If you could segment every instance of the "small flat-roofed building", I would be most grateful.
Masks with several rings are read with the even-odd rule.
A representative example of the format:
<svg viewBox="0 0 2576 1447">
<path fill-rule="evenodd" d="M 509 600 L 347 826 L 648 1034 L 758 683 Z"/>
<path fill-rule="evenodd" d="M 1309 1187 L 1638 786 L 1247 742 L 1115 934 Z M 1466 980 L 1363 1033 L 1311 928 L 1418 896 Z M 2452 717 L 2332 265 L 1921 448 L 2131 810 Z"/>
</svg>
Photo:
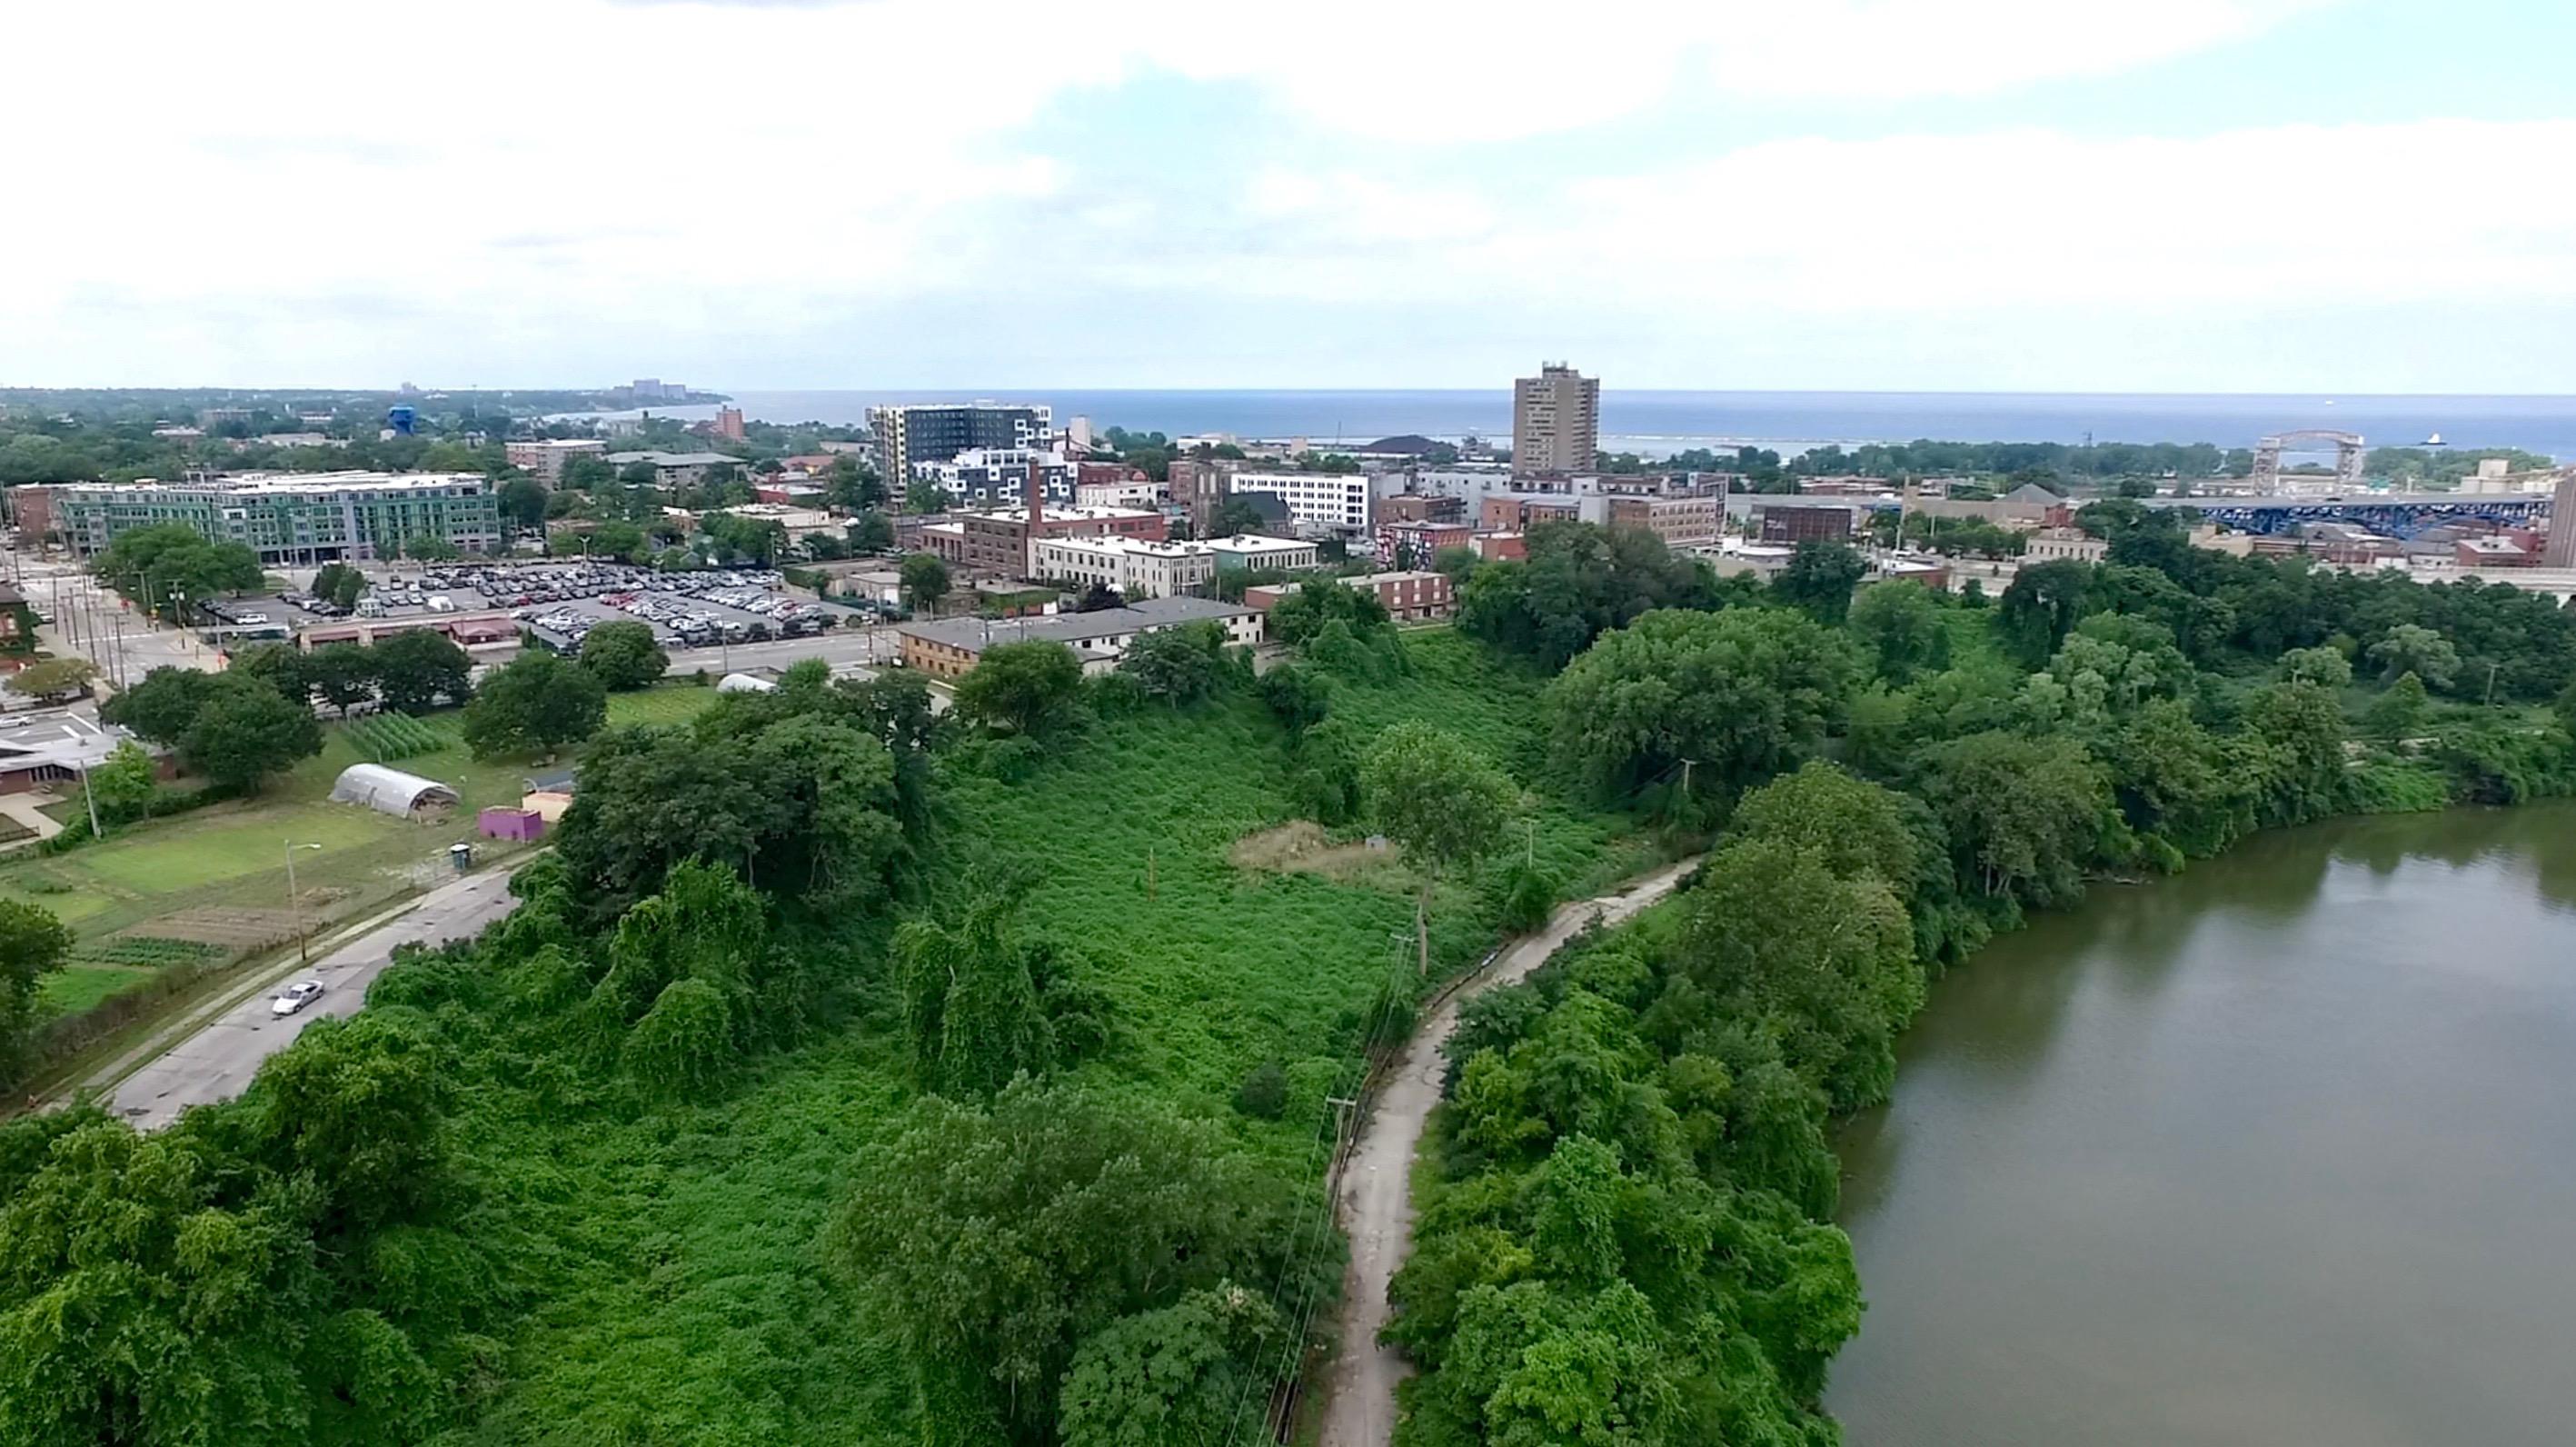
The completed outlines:
<svg viewBox="0 0 2576 1447">
<path fill-rule="evenodd" d="M 1202 545 L 1212 553 L 1218 570 L 1263 570 L 1298 571 L 1320 566 L 1320 548 L 1312 541 L 1245 534 L 1208 540 Z"/>
<path fill-rule="evenodd" d="M 1258 645 L 1263 633 L 1263 614 L 1250 607 L 1190 597 L 1160 597 L 1139 600 L 1121 608 L 1000 620 L 973 618 L 913 621 L 897 626 L 903 663 L 934 677 L 953 679 L 971 670 L 989 647 L 1026 640 L 1064 643 L 1076 653 L 1089 673 L 1113 668 L 1136 637 L 1195 622 L 1212 621 L 1224 626 L 1229 645 Z"/>
<path fill-rule="evenodd" d="M 38 792 L 58 784 L 76 784 L 86 770 L 100 764 L 119 744 L 135 740 L 127 730 L 66 709 L 41 709 L 0 718 L 0 793 Z M 165 751 L 145 746 L 156 758 L 156 771 L 166 778 L 172 769 Z"/>
</svg>

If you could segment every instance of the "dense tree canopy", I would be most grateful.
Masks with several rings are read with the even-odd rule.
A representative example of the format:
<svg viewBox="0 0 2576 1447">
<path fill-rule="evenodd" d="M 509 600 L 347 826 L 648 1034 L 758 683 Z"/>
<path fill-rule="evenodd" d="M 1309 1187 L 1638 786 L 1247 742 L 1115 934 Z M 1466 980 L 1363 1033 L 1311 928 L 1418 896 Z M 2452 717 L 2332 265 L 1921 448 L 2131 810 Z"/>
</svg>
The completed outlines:
<svg viewBox="0 0 2576 1447">
<path fill-rule="evenodd" d="M 610 620 L 594 626 L 582 639 L 579 656 L 582 666 L 591 671 L 610 691 L 629 691 L 645 687 L 662 677 L 669 667 L 669 655 L 659 646 L 651 625 L 640 620 Z"/>
<path fill-rule="evenodd" d="M 479 759 L 507 755 L 552 755 L 564 746 L 592 736 L 606 723 L 606 688 L 596 671 L 543 649 L 531 649 L 490 675 L 464 710 L 462 732 L 466 743 Z"/>
<path fill-rule="evenodd" d="M 1656 611 L 1605 637 L 1561 676 L 1548 693 L 1548 720 L 1559 763 L 1605 798 L 1625 798 L 1651 786 L 1678 790 L 1687 762 L 1693 790 L 1719 799 L 1801 761 L 1822 745 L 1828 727 L 1839 719 L 1858 675 L 1856 651 L 1844 637 L 1800 613 L 1774 609 L 1730 609 L 1716 613 Z"/>
</svg>

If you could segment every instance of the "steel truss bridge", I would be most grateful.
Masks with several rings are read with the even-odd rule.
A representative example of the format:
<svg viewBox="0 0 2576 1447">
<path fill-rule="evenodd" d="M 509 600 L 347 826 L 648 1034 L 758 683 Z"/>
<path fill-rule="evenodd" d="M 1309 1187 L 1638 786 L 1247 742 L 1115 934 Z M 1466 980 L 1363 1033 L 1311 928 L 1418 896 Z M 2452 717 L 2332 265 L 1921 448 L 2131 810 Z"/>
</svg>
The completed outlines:
<svg viewBox="0 0 2576 1447">
<path fill-rule="evenodd" d="M 2209 520 L 2243 532 L 2264 535 L 2294 533 L 2309 523 L 2343 523 L 2356 525 L 2383 536 L 2410 539 L 2441 525 L 2477 520 L 2512 528 L 2529 527 L 2550 516 L 2552 497 L 2548 494 L 2429 494 L 2365 493 L 2355 496 L 2223 496 L 2154 499 L 2149 507 L 2194 509 Z"/>
</svg>

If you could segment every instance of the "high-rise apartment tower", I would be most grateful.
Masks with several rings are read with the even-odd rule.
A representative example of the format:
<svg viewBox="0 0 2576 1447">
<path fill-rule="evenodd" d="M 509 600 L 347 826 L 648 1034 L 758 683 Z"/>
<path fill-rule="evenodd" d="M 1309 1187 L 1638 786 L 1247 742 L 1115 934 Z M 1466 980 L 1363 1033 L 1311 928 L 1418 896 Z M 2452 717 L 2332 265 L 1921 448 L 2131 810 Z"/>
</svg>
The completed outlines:
<svg viewBox="0 0 2576 1447">
<path fill-rule="evenodd" d="M 1515 381 L 1513 470 L 1517 473 L 1573 472 L 1591 469 L 1597 464 L 1599 379 L 1584 377 L 1567 364 L 1544 364 L 1540 375 Z"/>
</svg>

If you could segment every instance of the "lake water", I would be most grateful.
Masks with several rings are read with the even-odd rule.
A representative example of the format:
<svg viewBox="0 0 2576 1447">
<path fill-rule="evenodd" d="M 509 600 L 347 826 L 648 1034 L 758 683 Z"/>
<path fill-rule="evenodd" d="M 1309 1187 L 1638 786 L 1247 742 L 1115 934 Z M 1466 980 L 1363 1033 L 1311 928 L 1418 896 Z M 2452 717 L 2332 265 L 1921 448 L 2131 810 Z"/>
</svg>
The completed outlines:
<svg viewBox="0 0 2576 1447">
<path fill-rule="evenodd" d="M 1827 442 L 1944 440 L 2206 442 L 2237 448 L 2284 429 L 2323 427 L 2360 433 L 2374 445 L 2415 445 L 2437 432 L 2454 447 L 2517 447 L 2562 458 L 2576 458 L 2576 398 L 2558 397 L 1776 392 L 1640 391 L 1605 385 L 1602 396 L 1603 446 L 1655 455 L 1695 446 L 1759 445 L 1790 452 Z M 1512 398 L 1507 387 L 1485 390 L 1245 390 L 1129 391 L 1018 389 L 989 393 L 862 391 L 743 392 L 736 399 L 750 417 L 777 422 L 859 423 L 870 405 L 892 402 L 997 399 L 1052 404 L 1059 423 L 1081 414 L 1096 423 L 1178 435 L 1209 433 L 1356 443 L 1409 432 L 1450 439 L 1469 434 L 1508 439 Z M 688 418 L 712 409 L 656 409 Z"/>
<path fill-rule="evenodd" d="M 1854 1447 L 2305 1447 L 2561 1447 L 2576 1439 L 2576 807 L 2552 806 L 2362 820 L 2261 837 L 2172 881 L 2098 890 L 2082 909 L 2037 921 L 1940 981 L 1906 1041 L 1894 1101 L 1845 1130 L 1846 1217 L 1869 1304 L 1862 1331 L 1837 1362 L 1827 1401 Z"/>
</svg>

